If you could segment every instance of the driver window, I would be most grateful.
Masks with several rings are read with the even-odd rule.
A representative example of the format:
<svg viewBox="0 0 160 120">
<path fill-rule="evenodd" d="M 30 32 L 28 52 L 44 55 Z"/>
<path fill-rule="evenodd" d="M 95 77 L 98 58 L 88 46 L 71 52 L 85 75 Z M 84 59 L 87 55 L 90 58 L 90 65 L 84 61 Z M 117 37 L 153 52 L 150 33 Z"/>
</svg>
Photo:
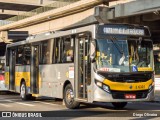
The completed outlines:
<svg viewBox="0 0 160 120">
<path fill-rule="evenodd" d="M 135 41 L 130 41 L 129 44 L 129 51 L 130 55 L 129 59 L 131 66 L 135 65 L 139 62 L 139 58 L 138 49 L 137 45 Z"/>
<path fill-rule="evenodd" d="M 150 61 L 151 50 L 151 46 L 150 43 L 149 43 L 146 41 L 141 41 L 141 42 L 139 45 L 137 41 L 129 41 L 129 49 L 130 57 L 129 59 L 131 66 L 137 65 L 135 66 L 140 67 L 149 67 Z"/>
<path fill-rule="evenodd" d="M 73 44 L 74 40 L 73 42 L 73 38 L 67 37 L 63 39 L 62 44 L 63 44 L 62 51 L 63 51 L 62 54 L 62 63 L 67 63 L 75 61 L 74 60 Z"/>
</svg>

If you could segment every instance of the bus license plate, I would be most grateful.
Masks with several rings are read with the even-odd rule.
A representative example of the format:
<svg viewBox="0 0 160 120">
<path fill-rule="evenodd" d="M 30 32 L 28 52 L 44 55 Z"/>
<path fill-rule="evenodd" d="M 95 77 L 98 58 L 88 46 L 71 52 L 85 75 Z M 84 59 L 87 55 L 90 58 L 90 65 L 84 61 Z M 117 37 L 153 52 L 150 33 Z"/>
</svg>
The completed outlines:
<svg viewBox="0 0 160 120">
<path fill-rule="evenodd" d="M 136 94 L 125 94 L 125 98 L 128 99 L 136 99 Z"/>
</svg>

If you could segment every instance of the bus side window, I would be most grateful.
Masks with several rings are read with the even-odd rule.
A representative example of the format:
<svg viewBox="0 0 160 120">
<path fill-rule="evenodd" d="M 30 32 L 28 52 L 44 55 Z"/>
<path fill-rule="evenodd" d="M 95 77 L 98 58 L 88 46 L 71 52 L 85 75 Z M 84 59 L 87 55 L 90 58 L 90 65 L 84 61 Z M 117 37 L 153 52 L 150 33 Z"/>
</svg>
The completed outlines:
<svg viewBox="0 0 160 120">
<path fill-rule="evenodd" d="M 54 45 L 53 50 L 53 60 L 52 58 L 53 63 L 60 63 L 60 58 L 61 50 L 60 52 L 61 48 L 61 39 L 59 38 L 55 38 L 54 40 L 54 44 L 53 47 Z"/>
<path fill-rule="evenodd" d="M 67 38 L 68 37 L 64 38 L 63 43 L 63 45 L 62 50 L 63 48 L 62 52 L 63 50 L 62 55 L 62 60 L 60 60 L 64 63 L 69 63 L 74 61 L 73 48 L 74 47 L 73 44 L 73 39 L 69 37 Z"/>
<path fill-rule="evenodd" d="M 16 60 L 16 64 L 22 65 L 23 63 L 23 46 L 19 46 L 17 49 L 17 55 Z"/>
<path fill-rule="evenodd" d="M 6 55 L 6 66 L 9 66 L 9 54 L 10 50 L 11 49 L 7 48 Z"/>
<path fill-rule="evenodd" d="M 29 65 L 30 64 L 31 52 L 31 46 L 30 45 L 26 45 L 25 47 L 24 45 L 24 63 L 25 65 Z"/>
<path fill-rule="evenodd" d="M 50 44 L 51 40 L 45 40 L 47 41 L 43 41 L 42 44 L 42 64 L 50 64 L 51 63 L 50 56 L 51 52 L 50 54 L 51 51 L 50 49 L 51 45 L 51 42 Z"/>
<path fill-rule="evenodd" d="M 56 38 L 54 39 L 53 56 L 52 62 L 55 63 L 70 63 L 74 61 L 74 56 L 73 52 L 74 54 L 74 48 L 73 50 L 74 46 L 74 42 L 73 44 L 74 41 L 73 38 L 72 38 L 68 36 L 66 37 L 60 38 Z"/>
</svg>

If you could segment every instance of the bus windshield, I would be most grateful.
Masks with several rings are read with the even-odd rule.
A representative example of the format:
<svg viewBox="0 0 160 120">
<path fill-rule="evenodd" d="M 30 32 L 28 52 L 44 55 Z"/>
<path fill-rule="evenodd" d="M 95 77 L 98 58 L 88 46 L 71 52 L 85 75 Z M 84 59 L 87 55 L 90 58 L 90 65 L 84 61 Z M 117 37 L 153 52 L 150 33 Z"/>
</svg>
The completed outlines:
<svg viewBox="0 0 160 120">
<path fill-rule="evenodd" d="M 153 70 L 149 69 L 153 67 L 152 62 L 153 62 L 152 57 L 153 56 L 152 53 L 153 53 L 152 48 L 152 42 L 150 41 L 143 41 L 145 40 L 139 41 L 138 39 L 136 40 L 124 40 L 102 39 L 98 39 L 96 40 L 97 44 L 97 54 L 96 59 L 97 69 L 102 71 L 117 72 L 130 72 L 134 71 L 132 66 L 136 66 L 137 71 L 140 71 L 139 69 L 140 68 L 146 68 L 142 70 L 141 71 L 147 71 L 151 70 L 151 71 Z"/>
<path fill-rule="evenodd" d="M 137 41 L 133 40 L 129 40 L 128 42 L 130 57 L 130 62 L 131 66 L 144 67 L 152 68 L 153 66 L 153 51 L 152 42 L 150 41 L 141 41 L 139 44 Z"/>
</svg>

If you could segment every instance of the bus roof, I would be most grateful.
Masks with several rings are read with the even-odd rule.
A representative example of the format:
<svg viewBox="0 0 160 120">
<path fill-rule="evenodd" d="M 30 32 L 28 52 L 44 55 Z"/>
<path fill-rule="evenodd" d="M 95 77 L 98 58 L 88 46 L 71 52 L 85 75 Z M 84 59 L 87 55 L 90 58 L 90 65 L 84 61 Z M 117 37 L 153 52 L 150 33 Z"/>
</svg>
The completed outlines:
<svg viewBox="0 0 160 120">
<path fill-rule="evenodd" d="M 69 30 L 63 31 L 59 31 L 53 32 L 55 31 L 50 31 L 45 33 L 34 35 L 29 36 L 26 40 L 18 42 L 12 43 L 7 45 L 7 47 L 11 47 L 25 44 L 29 43 L 33 43 L 36 42 L 50 39 L 59 37 L 63 36 L 67 36 L 72 35 L 76 33 L 88 32 L 92 32 L 94 31 L 93 27 L 94 29 L 95 25 L 96 24 L 91 25 L 79 28 Z"/>
<path fill-rule="evenodd" d="M 33 43 L 36 42 L 50 39 L 59 37 L 63 36 L 67 36 L 72 35 L 77 33 L 88 32 L 92 32 L 93 34 L 92 38 L 95 39 L 95 26 L 100 25 L 98 24 L 94 24 L 90 25 L 81 27 L 68 30 L 60 31 L 49 31 L 45 33 L 38 34 L 29 36 L 26 40 L 18 42 L 12 43 L 13 44 L 8 44 L 7 47 L 11 47 L 15 46 L 22 45 L 29 43 Z M 105 24 L 103 25 L 107 25 L 111 26 L 109 25 L 118 26 L 116 27 L 120 26 L 124 26 L 134 28 L 141 27 L 147 29 L 149 29 L 145 26 L 143 26 L 128 24 L 116 24 L 118 23 L 114 24 L 113 23 L 109 24 Z"/>
</svg>

